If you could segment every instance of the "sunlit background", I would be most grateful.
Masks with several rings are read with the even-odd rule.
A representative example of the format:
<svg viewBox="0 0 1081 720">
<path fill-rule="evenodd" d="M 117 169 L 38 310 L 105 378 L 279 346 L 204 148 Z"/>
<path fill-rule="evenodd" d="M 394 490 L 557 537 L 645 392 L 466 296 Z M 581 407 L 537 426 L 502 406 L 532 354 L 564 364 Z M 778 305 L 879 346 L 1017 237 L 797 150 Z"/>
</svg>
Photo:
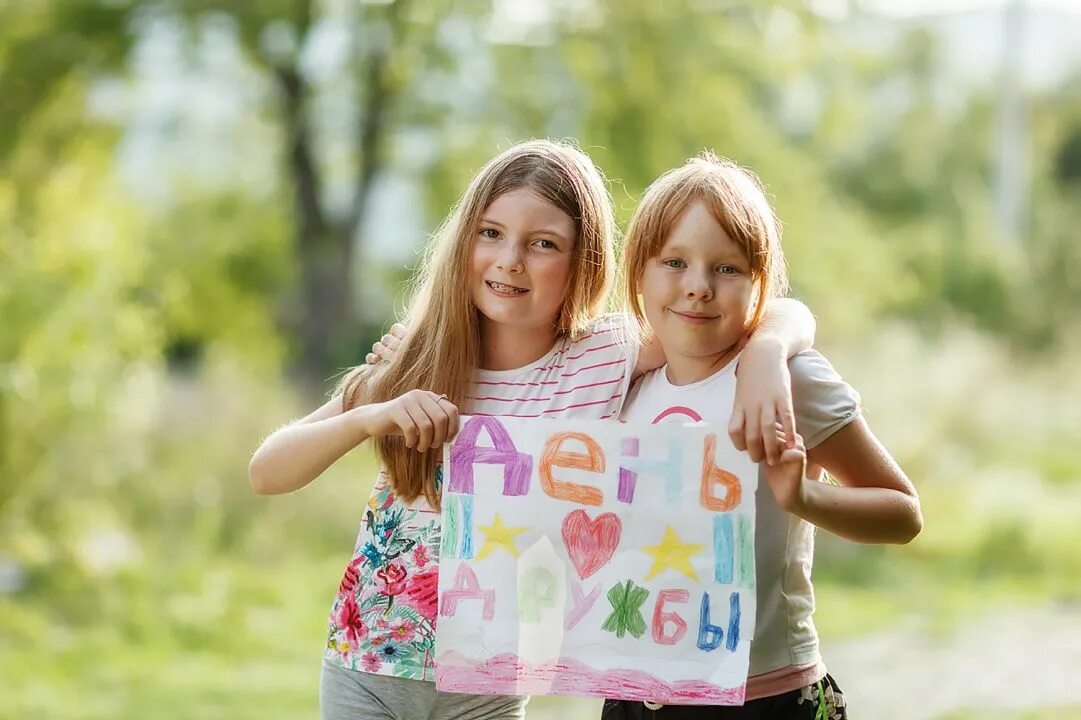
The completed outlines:
<svg viewBox="0 0 1081 720">
<path fill-rule="evenodd" d="M 825 660 L 849 696 L 853 719 L 1081 718 L 1081 378 L 1081 2 L 656 0 L 324 0 L 4 0 L 0 2 L 0 718 L 314 719 L 326 617 L 373 479 L 371 456 L 359 449 L 302 493 L 257 498 L 247 485 L 247 458 L 267 432 L 320 403 L 340 370 L 356 362 L 394 317 L 419 249 L 478 167 L 512 142 L 529 137 L 576 137 L 607 174 L 622 223 L 653 177 L 707 146 L 759 172 L 782 218 L 794 292 L 818 314 L 818 346 L 862 393 L 867 417 L 921 490 L 927 529 L 904 548 L 855 546 L 821 535 L 815 573 Z M 530 718 L 599 718 L 596 700 L 536 698 Z"/>
</svg>

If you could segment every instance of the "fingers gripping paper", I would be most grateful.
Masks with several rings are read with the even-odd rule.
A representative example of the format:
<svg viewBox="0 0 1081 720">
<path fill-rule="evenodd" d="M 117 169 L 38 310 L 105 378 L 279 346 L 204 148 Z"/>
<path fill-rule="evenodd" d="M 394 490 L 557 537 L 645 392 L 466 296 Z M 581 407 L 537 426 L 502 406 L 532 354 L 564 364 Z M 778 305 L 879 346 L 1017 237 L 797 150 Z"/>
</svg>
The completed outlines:
<svg viewBox="0 0 1081 720">
<path fill-rule="evenodd" d="M 757 468 L 745 454 L 735 451 L 723 430 L 707 426 L 672 426 L 565 420 L 522 420 L 477 416 L 464 419 L 460 434 L 446 447 L 436 652 L 437 686 L 444 690 L 473 693 L 590 695 L 678 704 L 742 704 L 755 621 L 754 535 Z"/>
</svg>

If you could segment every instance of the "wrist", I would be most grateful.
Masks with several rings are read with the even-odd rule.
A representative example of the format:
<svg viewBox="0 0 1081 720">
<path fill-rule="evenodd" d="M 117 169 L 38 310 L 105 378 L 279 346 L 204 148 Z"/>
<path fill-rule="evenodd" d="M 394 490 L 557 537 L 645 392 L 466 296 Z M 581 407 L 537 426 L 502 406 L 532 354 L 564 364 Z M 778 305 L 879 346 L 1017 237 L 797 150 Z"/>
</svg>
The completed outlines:
<svg viewBox="0 0 1081 720">
<path fill-rule="evenodd" d="M 814 490 L 811 486 L 812 481 L 803 476 L 796 486 L 794 490 L 787 499 L 784 510 L 805 520 L 811 505 L 811 494 Z"/>
<path fill-rule="evenodd" d="M 359 444 L 373 435 L 371 425 L 372 411 L 371 413 L 372 405 L 361 405 L 349 410 L 346 414 L 349 423 L 350 429 L 355 439 L 356 444 Z"/>
</svg>

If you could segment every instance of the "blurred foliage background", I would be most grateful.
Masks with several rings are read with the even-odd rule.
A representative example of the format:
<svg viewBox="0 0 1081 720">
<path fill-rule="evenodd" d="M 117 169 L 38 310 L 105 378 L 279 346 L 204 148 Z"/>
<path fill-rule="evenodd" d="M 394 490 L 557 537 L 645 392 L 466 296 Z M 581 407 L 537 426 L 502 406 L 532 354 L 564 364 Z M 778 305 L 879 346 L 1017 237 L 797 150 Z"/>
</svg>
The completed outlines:
<svg viewBox="0 0 1081 720">
<path fill-rule="evenodd" d="M 355 363 L 392 320 L 419 249 L 478 167 L 511 142 L 528 137 L 575 137 L 607 173 L 622 223 L 651 179 L 707 146 L 750 167 L 763 177 L 782 219 L 794 291 L 819 317 L 819 346 L 862 393 L 870 421 L 921 489 L 927 521 L 922 537 L 905 548 L 858 547 L 821 536 L 816 573 L 826 660 L 849 693 L 855 718 L 1081 717 L 1080 658 L 1065 638 L 1081 636 L 1081 408 L 1076 360 L 1081 344 L 1081 8 L 1068 2 L 971 2 L 965 9 L 927 11 L 899 0 L 461 0 L 264 0 L 0 0 L 0 718 L 315 718 L 319 662 L 327 612 L 373 479 L 372 461 L 363 447 L 294 497 L 256 498 L 246 482 L 247 459 L 267 432 L 321 402 L 338 372 Z M 595 701 L 539 698 L 530 703 L 530 717 L 598 717 Z"/>
</svg>

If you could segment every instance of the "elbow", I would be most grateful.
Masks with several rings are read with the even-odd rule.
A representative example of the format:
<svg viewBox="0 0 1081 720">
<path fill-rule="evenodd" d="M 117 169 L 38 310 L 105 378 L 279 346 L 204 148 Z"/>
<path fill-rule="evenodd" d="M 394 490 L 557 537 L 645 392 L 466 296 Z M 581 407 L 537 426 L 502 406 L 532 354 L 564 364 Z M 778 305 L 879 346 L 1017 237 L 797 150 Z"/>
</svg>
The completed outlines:
<svg viewBox="0 0 1081 720">
<path fill-rule="evenodd" d="M 262 496 L 277 494 L 268 469 L 265 467 L 266 463 L 265 459 L 261 457 L 260 452 L 256 451 L 249 463 L 248 471 L 249 481 L 255 493 Z"/>
<path fill-rule="evenodd" d="M 784 304 L 780 306 L 785 308 L 794 323 L 796 330 L 795 342 L 792 348 L 793 355 L 800 351 L 809 349 L 813 347 L 817 331 L 816 319 L 808 306 L 796 298 L 781 298 L 776 302 Z"/>
<path fill-rule="evenodd" d="M 801 310 L 801 326 L 803 330 L 803 335 L 801 345 L 801 349 L 809 349 L 813 347 L 817 332 L 817 325 L 815 317 L 809 308 L 804 304 L 797 300 L 793 300 Z"/>
</svg>

